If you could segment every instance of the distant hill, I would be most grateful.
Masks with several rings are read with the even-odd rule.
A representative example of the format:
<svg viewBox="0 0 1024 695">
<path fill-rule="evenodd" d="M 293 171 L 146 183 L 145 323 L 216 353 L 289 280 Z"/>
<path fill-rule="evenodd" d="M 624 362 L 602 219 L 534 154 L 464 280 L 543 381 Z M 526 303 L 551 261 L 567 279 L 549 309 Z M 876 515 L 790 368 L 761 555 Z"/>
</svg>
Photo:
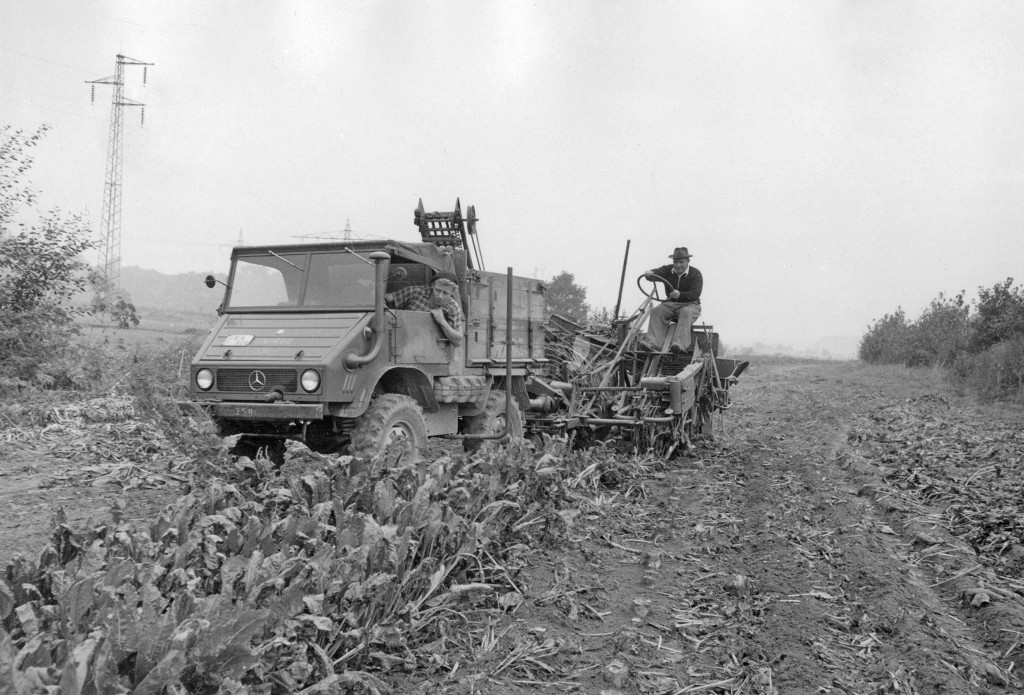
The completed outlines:
<svg viewBox="0 0 1024 695">
<path fill-rule="evenodd" d="M 830 336 L 816 341 L 795 347 L 791 345 L 771 344 L 756 342 L 752 345 L 729 346 L 729 351 L 734 354 L 778 355 L 819 359 L 851 360 L 856 359 L 861 338 L 850 336 Z"/>
<path fill-rule="evenodd" d="M 147 308 L 168 312 L 178 312 L 204 314 L 213 314 L 223 298 L 225 288 L 219 285 L 212 289 L 206 287 L 203 281 L 208 273 L 186 273 L 169 275 L 152 270 L 131 266 L 121 268 L 120 285 L 130 294 L 133 304 L 141 311 Z M 227 279 L 221 276 L 222 281 Z"/>
<path fill-rule="evenodd" d="M 833 359 L 856 359 L 861 341 L 861 337 L 845 336 L 828 336 L 817 341 L 809 348 L 820 353 L 826 353 Z"/>
</svg>

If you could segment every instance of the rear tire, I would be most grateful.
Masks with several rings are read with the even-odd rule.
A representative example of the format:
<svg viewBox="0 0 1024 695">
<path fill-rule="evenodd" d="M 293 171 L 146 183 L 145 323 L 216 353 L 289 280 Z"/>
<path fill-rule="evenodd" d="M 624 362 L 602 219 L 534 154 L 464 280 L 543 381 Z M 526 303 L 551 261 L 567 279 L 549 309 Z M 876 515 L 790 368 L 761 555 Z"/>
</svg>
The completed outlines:
<svg viewBox="0 0 1024 695">
<path fill-rule="evenodd" d="M 357 419 L 346 452 L 356 458 L 375 459 L 383 456 L 387 466 L 403 463 L 413 463 L 420 460 L 427 442 L 426 426 L 422 409 L 416 401 L 407 396 L 396 394 L 384 394 L 374 398 L 365 413 Z"/>
<path fill-rule="evenodd" d="M 503 431 L 508 423 L 508 435 L 512 437 L 523 437 L 523 417 L 517 400 L 512 397 L 510 410 L 506 414 L 506 392 L 502 390 L 492 390 L 488 396 L 482 412 L 478 415 L 465 418 L 462 430 L 462 434 L 495 434 Z M 477 451 L 487 442 L 493 442 L 499 440 L 473 439 L 463 439 L 464 451 L 469 452 Z"/>
</svg>

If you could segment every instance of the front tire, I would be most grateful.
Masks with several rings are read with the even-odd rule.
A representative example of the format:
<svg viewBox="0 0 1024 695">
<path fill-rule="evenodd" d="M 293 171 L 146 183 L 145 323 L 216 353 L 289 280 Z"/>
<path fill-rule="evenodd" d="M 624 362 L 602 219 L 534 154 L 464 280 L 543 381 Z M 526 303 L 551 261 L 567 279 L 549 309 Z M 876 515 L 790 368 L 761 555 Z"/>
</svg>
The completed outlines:
<svg viewBox="0 0 1024 695">
<path fill-rule="evenodd" d="M 503 431 L 508 423 L 508 435 L 512 437 L 523 437 L 523 417 L 516 398 L 511 398 L 511 407 L 506 414 L 506 392 L 501 390 L 492 390 L 488 395 L 486 402 L 480 414 L 465 418 L 462 434 L 496 434 Z M 486 442 L 497 440 L 475 439 L 463 439 L 463 446 L 466 452 L 478 451 Z"/>
<path fill-rule="evenodd" d="M 347 453 L 357 458 L 375 459 L 384 455 L 386 465 L 390 466 L 400 463 L 412 463 L 420 460 L 427 442 L 426 425 L 422 409 L 416 401 L 407 396 L 396 394 L 383 394 L 373 399 L 365 413 L 356 420 Z"/>
</svg>

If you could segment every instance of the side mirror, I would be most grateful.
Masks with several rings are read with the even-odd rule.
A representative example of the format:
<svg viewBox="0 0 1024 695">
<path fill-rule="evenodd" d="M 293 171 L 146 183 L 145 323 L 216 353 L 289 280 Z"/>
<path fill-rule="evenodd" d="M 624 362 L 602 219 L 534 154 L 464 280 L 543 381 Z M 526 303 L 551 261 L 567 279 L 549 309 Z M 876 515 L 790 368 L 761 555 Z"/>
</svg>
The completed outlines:
<svg viewBox="0 0 1024 695">
<path fill-rule="evenodd" d="M 213 275 L 207 275 L 204 281 L 205 285 L 209 288 L 214 288 L 217 282 Z"/>
</svg>

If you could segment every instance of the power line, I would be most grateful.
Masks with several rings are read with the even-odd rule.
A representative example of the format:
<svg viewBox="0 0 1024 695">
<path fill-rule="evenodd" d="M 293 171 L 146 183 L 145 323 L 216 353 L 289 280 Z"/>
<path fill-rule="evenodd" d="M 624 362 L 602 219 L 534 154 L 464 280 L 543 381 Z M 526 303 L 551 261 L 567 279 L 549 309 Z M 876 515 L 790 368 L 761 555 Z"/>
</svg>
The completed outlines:
<svg viewBox="0 0 1024 695">
<path fill-rule="evenodd" d="M 73 66 L 44 58 L 5 47 L 0 47 L 0 50 L 12 53 L 35 60 L 52 64 L 71 69 L 77 72 L 83 72 L 80 66 Z"/>
<path fill-rule="evenodd" d="M 217 247 L 223 246 L 223 243 L 184 242 L 161 240 L 154 240 L 138 239 L 134 242 L 139 245 L 158 244 L 164 245 L 183 246 L 193 247 L 194 246 Z"/>
<path fill-rule="evenodd" d="M 0 97 L 0 101 L 3 101 L 27 106 L 31 108 L 78 117 L 79 118 L 91 120 L 101 120 L 91 116 L 70 112 L 50 107 L 41 106 L 30 102 L 21 101 L 4 97 Z"/>
<path fill-rule="evenodd" d="M 0 92 L 5 91 L 17 91 L 44 97 L 46 98 L 78 104 L 81 102 L 77 99 L 73 99 L 44 93 L 13 86 L 5 85 L 0 85 Z"/>
<path fill-rule="evenodd" d="M 90 10 L 95 14 L 108 19 L 118 22 L 152 30 L 162 35 L 166 35 L 166 32 L 150 25 L 135 22 L 99 12 L 94 10 Z"/>
</svg>

